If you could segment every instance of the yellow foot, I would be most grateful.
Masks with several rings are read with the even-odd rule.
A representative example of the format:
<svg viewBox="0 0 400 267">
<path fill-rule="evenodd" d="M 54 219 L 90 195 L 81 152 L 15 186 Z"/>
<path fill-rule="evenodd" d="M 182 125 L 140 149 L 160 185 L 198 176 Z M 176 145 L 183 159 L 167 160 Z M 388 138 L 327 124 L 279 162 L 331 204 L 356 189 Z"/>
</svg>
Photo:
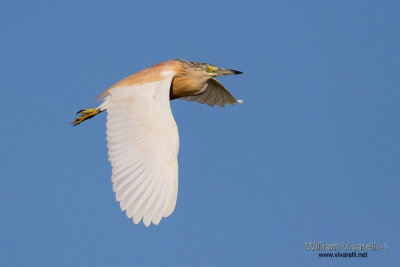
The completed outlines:
<svg viewBox="0 0 400 267">
<path fill-rule="evenodd" d="M 101 112 L 103 112 L 99 109 L 93 108 L 95 109 L 84 109 L 77 112 L 77 115 L 80 114 L 76 119 L 72 122 L 73 126 L 79 125 L 82 122 L 93 117 Z"/>
</svg>

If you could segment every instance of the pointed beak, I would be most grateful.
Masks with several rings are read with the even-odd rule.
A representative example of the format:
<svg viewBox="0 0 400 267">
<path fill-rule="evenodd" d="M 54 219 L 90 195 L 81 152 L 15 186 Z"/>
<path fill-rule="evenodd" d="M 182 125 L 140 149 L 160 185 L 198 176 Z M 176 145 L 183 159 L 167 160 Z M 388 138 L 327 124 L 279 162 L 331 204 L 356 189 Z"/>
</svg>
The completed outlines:
<svg viewBox="0 0 400 267">
<path fill-rule="evenodd" d="M 215 70 L 214 69 L 213 74 L 217 76 L 232 75 L 242 74 L 243 72 L 235 70 L 227 69 L 223 69 L 219 68 Z"/>
</svg>

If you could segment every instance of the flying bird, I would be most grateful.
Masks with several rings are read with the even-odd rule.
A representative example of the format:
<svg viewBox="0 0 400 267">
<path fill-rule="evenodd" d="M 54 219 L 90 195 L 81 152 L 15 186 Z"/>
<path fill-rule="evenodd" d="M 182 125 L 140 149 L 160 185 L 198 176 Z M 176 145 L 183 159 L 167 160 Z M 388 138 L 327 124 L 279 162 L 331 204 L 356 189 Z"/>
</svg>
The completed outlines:
<svg viewBox="0 0 400 267">
<path fill-rule="evenodd" d="M 207 63 L 200 63 L 177 59 L 160 63 L 136 73 L 118 82 L 97 97 L 104 101 L 98 108 L 81 110 L 77 113 L 78 117 L 72 122 L 73 126 L 95 116 L 105 110 L 107 111 L 107 135 L 109 160 L 112 167 L 112 174 L 113 190 L 122 210 L 137 224 L 143 219 L 143 223 L 148 227 L 151 222 L 157 226 L 161 219 L 169 216 L 175 210 L 178 188 L 178 164 L 179 138 L 177 126 L 170 108 L 170 100 L 177 99 L 183 99 L 207 104 L 211 106 L 217 105 L 223 107 L 227 104 L 243 103 L 234 98 L 215 77 L 226 75 L 242 74 L 236 70 L 219 68 Z"/>
</svg>

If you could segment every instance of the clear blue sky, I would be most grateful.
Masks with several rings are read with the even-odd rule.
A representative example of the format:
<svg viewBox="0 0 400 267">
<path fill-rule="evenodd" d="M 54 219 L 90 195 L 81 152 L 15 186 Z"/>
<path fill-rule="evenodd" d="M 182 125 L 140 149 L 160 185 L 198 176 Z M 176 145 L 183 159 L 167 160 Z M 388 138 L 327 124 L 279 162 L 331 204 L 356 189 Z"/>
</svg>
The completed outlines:
<svg viewBox="0 0 400 267">
<path fill-rule="evenodd" d="M 400 74 L 400 5 L 398 1 L 60 1 L 2 1 L 0 5 L 0 85 L 2 97 L 0 207 L 2 214 L 0 222 L 0 265 L 76 266 L 395 266 L 399 262 L 400 230 L 399 198 L 400 192 L 400 128 L 399 124 Z M 97 106 L 93 99 L 112 84 L 128 75 L 162 61 L 175 58 L 204 62 L 243 71 L 244 75 L 223 77 L 219 80 L 238 98 L 244 99 L 244 104 L 223 109 L 182 101 L 172 101 L 172 109 L 179 128 L 181 141 L 178 203 L 174 213 L 157 226 L 134 225 L 120 209 L 112 190 L 110 165 L 108 161 L 105 136 L 105 113 L 77 127 L 68 124 L 79 109 Z M 370 252 L 367 259 L 320 259 L 316 252 L 307 252 L 305 242 L 349 243 L 387 242 L 388 251 Z"/>
</svg>

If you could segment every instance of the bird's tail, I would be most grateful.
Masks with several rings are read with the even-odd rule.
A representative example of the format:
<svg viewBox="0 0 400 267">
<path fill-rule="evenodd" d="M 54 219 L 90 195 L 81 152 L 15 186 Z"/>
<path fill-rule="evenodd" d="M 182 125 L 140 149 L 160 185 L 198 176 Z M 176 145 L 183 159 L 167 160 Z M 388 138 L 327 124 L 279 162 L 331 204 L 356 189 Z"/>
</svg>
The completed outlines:
<svg viewBox="0 0 400 267">
<path fill-rule="evenodd" d="M 95 116 L 103 111 L 99 108 L 96 108 L 92 109 L 83 109 L 77 112 L 76 115 L 80 115 L 71 123 L 73 126 L 79 125 L 82 122 Z"/>
</svg>

